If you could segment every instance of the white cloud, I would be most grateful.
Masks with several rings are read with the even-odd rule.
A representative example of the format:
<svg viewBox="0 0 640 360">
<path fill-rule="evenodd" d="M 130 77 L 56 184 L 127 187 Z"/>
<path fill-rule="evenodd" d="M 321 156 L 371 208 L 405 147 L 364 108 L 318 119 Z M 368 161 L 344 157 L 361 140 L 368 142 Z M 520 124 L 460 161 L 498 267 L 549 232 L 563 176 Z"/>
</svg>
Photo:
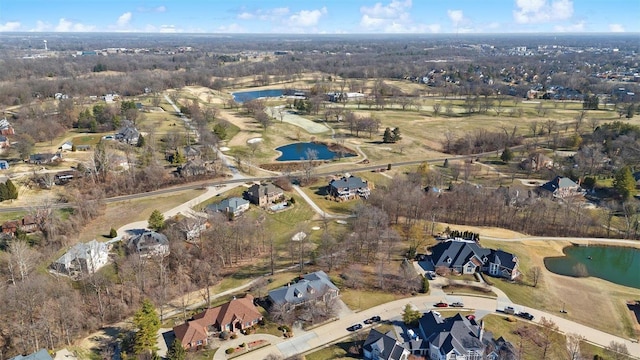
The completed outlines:
<svg viewBox="0 0 640 360">
<path fill-rule="evenodd" d="M 380 2 L 376 3 L 373 7 L 369 7 L 363 6 L 360 9 L 361 14 L 366 15 L 372 18 L 391 19 L 397 18 L 402 16 L 408 10 L 412 7 L 412 0 L 398 1 L 400 0 L 392 0 L 388 5 L 384 5 Z"/>
<path fill-rule="evenodd" d="M 412 6 L 412 0 L 407 0 L 403 1 L 397 0 L 393 0 L 384 6 L 380 1 L 371 7 L 363 6 L 359 9 L 362 15 L 359 25 L 368 30 L 378 30 L 395 33 L 404 32 L 425 32 L 427 28 L 423 25 L 418 26 L 412 25 L 411 17 L 409 12 Z"/>
<path fill-rule="evenodd" d="M 60 18 L 59 23 L 55 26 L 54 31 L 59 32 L 89 32 L 95 30 L 95 26 L 89 25 L 85 25 L 81 23 L 75 23 L 69 20 L 64 18 Z"/>
<path fill-rule="evenodd" d="M 49 23 L 39 20 L 37 20 L 36 23 L 36 27 L 30 30 L 30 31 L 37 32 L 43 32 L 50 31 L 52 27 Z"/>
<path fill-rule="evenodd" d="M 166 8 L 164 5 L 160 5 L 162 6 L 159 6 L 153 9 L 153 11 L 158 13 L 162 13 L 166 12 L 167 9 Z"/>
<path fill-rule="evenodd" d="M 316 26 L 322 16 L 327 14 L 327 9 L 324 7 L 320 9 L 310 10 L 301 10 L 300 12 L 290 15 L 289 19 L 291 26 L 300 27 L 305 27 Z"/>
<path fill-rule="evenodd" d="M 454 25 L 454 26 L 458 26 L 464 19 L 464 14 L 462 10 L 447 10 L 447 14 L 449 18 Z"/>
<path fill-rule="evenodd" d="M 585 23 L 584 21 L 580 21 L 580 22 L 568 25 L 558 25 L 554 26 L 554 30 L 558 32 L 583 32 L 585 29 Z"/>
<path fill-rule="evenodd" d="M 570 19 L 573 15 L 573 0 L 515 0 L 516 9 L 513 10 L 513 16 L 516 23 L 525 24 L 551 22 Z"/>
<path fill-rule="evenodd" d="M 243 20 L 248 20 L 257 19 L 265 21 L 276 21 L 281 20 L 290 13 L 289 7 L 279 7 L 281 8 L 264 9 L 260 9 L 253 11 L 243 11 L 237 15 L 237 18 Z"/>
<path fill-rule="evenodd" d="M 255 15 L 251 13 L 247 12 L 242 12 L 244 13 L 240 13 L 237 17 L 240 19 L 245 20 L 249 20 L 255 18 Z"/>
<path fill-rule="evenodd" d="M 130 22 L 132 17 L 132 13 L 130 12 L 125 12 L 117 19 L 116 24 L 119 27 L 124 27 L 128 26 Z"/>
<path fill-rule="evenodd" d="M 612 32 L 625 32 L 623 25 L 619 24 L 609 24 L 609 31 Z"/>
<path fill-rule="evenodd" d="M 159 31 L 161 33 L 173 33 L 182 32 L 182 30 L 177 28 L 175 25 L 161 25 Z"/>
<path fill-rule="evenodd" d="M 223 33 L 245 33 L 246 29 L 239 25 L 235 23 L 231 23 L 233 24 L 225 25 L 221 26 L 216 29 L 216 32 Z"/>
<path fill-rule="evenodd" d="M 441 30 L 441 25 L 439 24 L 430 24 L 426 26 L 430 33 L 439 33 Z"/>
<path fill-rule="evenodd" d="M 3 24 L 0 24 L 0 32 L 5 32 L 16 31 L 21 27 L 21 23 L 16 21 L 10 21 L 12 22 L 7 22 Z"/>
</svg>

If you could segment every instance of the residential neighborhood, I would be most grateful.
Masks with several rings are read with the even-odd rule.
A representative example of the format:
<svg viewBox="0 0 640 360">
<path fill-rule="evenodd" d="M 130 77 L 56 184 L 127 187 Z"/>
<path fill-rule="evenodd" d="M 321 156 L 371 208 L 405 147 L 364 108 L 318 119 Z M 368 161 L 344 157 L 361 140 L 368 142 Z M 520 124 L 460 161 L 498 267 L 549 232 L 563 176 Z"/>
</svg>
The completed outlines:
<svg viewBox="0 0 640 360">
<path fill-rule="evenodd" d="M 342 360 L 346 359 L 449 360 L 640 360 L 640 59 L 634 6 L 563 0 L 459 2 L 429 2 L 392 0 L 333 2 L 198 2 L 143 4 L 29 0 L 4 6 L 0 18 L 0 325 L 0 360 L 156 360 Z"/>
</svg>

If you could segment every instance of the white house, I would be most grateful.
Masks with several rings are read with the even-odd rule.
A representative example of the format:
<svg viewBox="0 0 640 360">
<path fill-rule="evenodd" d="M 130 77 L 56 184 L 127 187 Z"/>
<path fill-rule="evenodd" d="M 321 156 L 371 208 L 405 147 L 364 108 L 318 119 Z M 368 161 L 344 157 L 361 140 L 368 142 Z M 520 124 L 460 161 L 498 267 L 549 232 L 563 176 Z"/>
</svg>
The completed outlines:
<svg viewBox="0 0 640 360">
<path fill-rule="evenodd" d="M 87 243 L 78 243 L 71 248 L 62 256 L 52 264 L 52 268 L 59 272 L 68 274 L 74 276 L 94 273 L 108 263 L 108 244 L 99 242 L 94 239 Z"/>
</svg>

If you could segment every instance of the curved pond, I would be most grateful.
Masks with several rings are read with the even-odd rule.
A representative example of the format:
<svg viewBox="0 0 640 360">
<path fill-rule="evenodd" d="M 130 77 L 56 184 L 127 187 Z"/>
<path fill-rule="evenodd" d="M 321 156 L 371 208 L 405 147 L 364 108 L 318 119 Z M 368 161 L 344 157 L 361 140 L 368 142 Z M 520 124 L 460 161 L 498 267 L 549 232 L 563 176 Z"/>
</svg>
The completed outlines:
<svg viewBox="0 0 640 360">
<path fill-rule="evenodd" d="M 268 90 L 261 90 L 241 92 L 236 92 L 232 93 L 234 100 L 241 103 L 243 102 L 265 97 L 279 97 L 284 94 L 284 90 L 280 89 L 270 89 Z"/>
<path fill-rule="evenodd" d="M 311 150 L 316 151 L 316 160 L 331 160 L 340 157 L 352 157 L 357 155 L 346 153 L 339 154 L 336 152 L 330 150 L 327 145 L 320 143 L 304 142 L 290 144 L 276 148 L 276 150 L 281 152 L 281 156 L 276 159 L 276 161 L 291 161 L 308 160 L 308 151 Z"/>
<path fill-rule="evenodd" d="M 563 249 L 565 256 L 561 257 L 549 257 L 544 259 L 545 267 L 550 271 L 562 275 L 578 277 L 591 276 L 600 278 L 620 285 L 632 287 L 640 289 L 640 249 L 624 247 L 610 246 L 570 246 Z"/>
</svg>

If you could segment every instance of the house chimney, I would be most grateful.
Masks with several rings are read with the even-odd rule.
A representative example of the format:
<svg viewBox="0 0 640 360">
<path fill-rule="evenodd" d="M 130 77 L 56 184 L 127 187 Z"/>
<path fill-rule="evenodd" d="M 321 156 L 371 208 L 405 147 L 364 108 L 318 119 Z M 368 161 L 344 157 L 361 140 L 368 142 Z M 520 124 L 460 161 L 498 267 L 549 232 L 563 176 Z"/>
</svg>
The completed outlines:
<svg viewBox="0 0 640 360">
<path fill-rule="evenodd" d="M 480 320 L 478 335 L 478 338 L 481 342 L 484 334 L 484 324 L 483 320 Z"/>
</svg>

